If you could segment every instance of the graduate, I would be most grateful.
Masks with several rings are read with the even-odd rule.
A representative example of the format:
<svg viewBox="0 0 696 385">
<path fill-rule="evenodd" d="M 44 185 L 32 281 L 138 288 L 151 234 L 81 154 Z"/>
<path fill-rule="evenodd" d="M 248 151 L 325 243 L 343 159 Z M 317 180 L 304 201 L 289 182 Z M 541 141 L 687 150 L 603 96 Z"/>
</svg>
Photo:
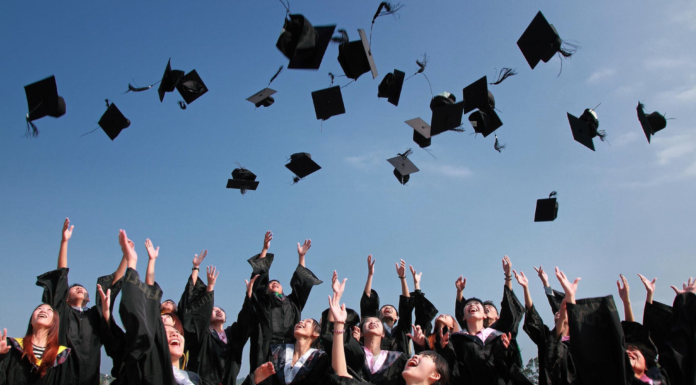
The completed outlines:
<svg viewBox="0 0 696 385">
<path fill-rule="evenodd" d="M 252 268 L 251 278 L 259 275 L 254 285 L 254 293 L 258 306 L 254 313 L 257 321 L 250 331 L 250 368 L 252 373 L 260 365 L 268 361 L 270 357 L 270 345 L 291 344 L 295 342 L 295 327 L 301 320 L 301 313 L 314 286 L 323 283 L 310 270 L 305 267 L 305 256 L 311 245 L 311 240 L 307 239 L 301 246 L 298 242 L 297 249 L 299 262 L 290 282 L 292 292 L 288 295 L 284 294 L 283 287 L 279 281 L 269 279 L 270 268 L 274 259 L 274 255 L 268 252 L 273 234 L 269 231 L 265 234 L 262 252 L 248 260 Z"/>
<path fill-rule="evenodd" d="M 74 383 L 73 370 L 67 361 L 71 353 L 71 349 L 61 344 L 59 340 L 60 328 L 60 318 L 54 308 L 47 304 L 42 304 L 37 307 L 32 314 L 24 338 L 13 338 L 7 337 L 7 330 L 3 329 L 2 335 L 0 335 L 0 385 L 57 385 Z"/>
<path fill-rule="evenodd" d="M 56 316 L 60 318 L 60 343 L 71 348 L 71 355 L 69 361 L 75 376 L 75 384 L 82 385 L 92 385 L 98 383 L 100 374 L 102 335 L 101 315 L 98 306 L 90 308 L 85 307 L 89 301 L 88 292 L 84 286 L 78 284 L 68 285 L 68 260 L 67 256 L 68 246 L 74 227 L 70 225 L 70 220 L 66 218 L 63 226 L 62 237 L 58 259 L 57 269 L 46 273 L 37 277 L 36 285 L 43 288 L 42 302 L 50 305 L 57 312 Z M 123 272 L 117 271 L 117 275 Z"/>
<path fill-rule="evenodd" d="M 449 383 L 449 369 L 446 360 L 438 354 L 432 351 L 424 351 L 408 360 L 404 369 L 400 374 L 405 385 L 445 385 Z M 340 305 L 340 297 L 335 294 L 329 298 L 329 305 L 335 321 L 334 338 L 335 341 L 332 348 L 332 366 L 335 373 L 328 377 L 328 383 L 335 385 L 346 385 L 369 384 L 365 379 L 351 375 L 346 364 L 343 343 L 343 339 L 339 336 L 345 332 L 344 326 L 347 316 L 345 304 Z M 422 334 L 418 337 L 424 337 Z"/>
<path fill-rule="evenodd" d="M 421 291 L 420 284 L 422 273 L 416 273 L 416 270 L 411 267 L 411 272 L 413 276 L 415 292 L 411 294 L 415 299 L 415 321 L 413 326 L 412 326 L 414 335 L 408 334 L 413 341 L 413 336 L 422 333 L 426 339 L 421 343 L 414 341 L 414 347 L 417 353 L 421 350 L 434 350 L 437 343 L 438 345 L 443 335 L 452 332 L 458 332 L 460 329 L 454 317 L 447 314 L 441 314 L 437 316 L 438 310 L 426 297 L 424 293 Z M 461 277 L 455 283 L 458 289 L 462 283 L 462 291 L 466 281 Z M 435 322 L 435 326 L 433 330 L 433 319 Z M 458 290 L 458 296 L 462 292 Z"/>
<path fill-rule="evenodd" d="M 555 327 L 551 330 L 544 324 L 541 317 L 534 306 L 530 293 L 528 280 L 522 271 L 518 273 L 513 270 L 514 275 L 519 285 L 523 287 L 526 313 L 524 320 L 523 329 L 533 342 L 537 345 L 539 365 L 539 385 L 545 385 L 580 384 L 580 380 L 577 375 L 574 362 L 570 353 L 570 341 L 565 300 L 561 302 L 559 311 L 554 316 Z"/>
<path fill-rule="evenodd" d="M 380 309 L 380 299 L 378 293 L 372 289 L 372 283 L 374 272 L 374 265 L 376 260 L 370 254 L 367 259 L 368 265 L 368 274 L 366 283 L 363 294 L 360 301 L 360 312 L 363 322 L 369 317 L 377 317 L 382 323 L 382 327 L 384 331 L 384 335 L 381 341 L 381 350 L 398 351 L 410 354 L 409 340 L 406 335 L 409 333 L 411 325 L 411 316 L 414 306 L 414 299 L 410 297 L 408 286 L 405 274 L 405 262 L 402 260 L 396 264 L 397 274 L 401 283 L 402 293 L 399 299 L 399 311 L 392 305 L 383 305 Z M 399 314 L 409 319 L 399 322 Z"/>
<path fill-rule="evenodd" d="M 560 306 L 565 297 L 564 293 L 553 289 L 549 283 L 548 276 L 544 270 L 542 265 L 540 265 L 539 268 L 535 267 L 534 268 L 538 276 L 542 282 L 545 293 L 550 306 L 554 315 L 560 310 Z"/>
</svg>

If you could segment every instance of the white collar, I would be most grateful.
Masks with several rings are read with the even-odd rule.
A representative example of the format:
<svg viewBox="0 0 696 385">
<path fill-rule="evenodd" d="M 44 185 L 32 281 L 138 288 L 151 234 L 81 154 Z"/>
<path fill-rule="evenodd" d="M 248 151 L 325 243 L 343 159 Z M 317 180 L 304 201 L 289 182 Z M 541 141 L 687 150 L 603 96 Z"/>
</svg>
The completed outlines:
<svg viewBox="0 0 696 385">
<path fill-rule="evenodd" d="M 318 349 L 311 348 L 304 354 L 297 361 L 293 367 L 292 362 L 294 351 L 294 344 L 287 344 L 285 350 L 285 355 L 284 376 L 286 385 L 292 383 L 295 377 L 306 361 L 311 355 L 311 354 Z"/>
</svg>

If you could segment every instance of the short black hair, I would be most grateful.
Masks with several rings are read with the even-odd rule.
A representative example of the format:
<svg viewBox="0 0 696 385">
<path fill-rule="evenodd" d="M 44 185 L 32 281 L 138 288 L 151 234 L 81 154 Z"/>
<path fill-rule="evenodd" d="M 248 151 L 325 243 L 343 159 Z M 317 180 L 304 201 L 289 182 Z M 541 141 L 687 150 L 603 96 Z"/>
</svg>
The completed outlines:
<svg viewBox="0 0 696 385">
<path fill-rule="evenodd" d="M 449 367 L 447 361 L 441 355 L 434 351 L 431 350 L 421 351 L 420 355 L 423 356 L 430 357 L 433 361 L 435 365 L 437 374 L 440 374 L 440 379 L 432 385 L 445 385 L 449 383 Z"/>
<path fill-rule="evenodd" d="M 464 300 L 464 304 L 462 305 L 466 306 L 469 302 L 473 302 L 474 301 L 478 302 L 483 306 L 485 302 L 475 297 L 471 297 L 469 298 Z"/>
<path fill-rule="evenodd" d="M 484 307 L 487 306 L 491 306 L 496 309 L 497 313 L 498 312 L 498 308 L 497 307 L 494 303 L 494 302 L 490 300 L 487 300 L 482 303 L 482 304 Z"/>
<path fill-rule="evenodd" d="M 399 314 L 398 313 L 398 309 L 394 306 L 390 304 L 386 304 L 381 307 L 380 307 L 379 311 L 379 315 L 381 315 L 382 309 L 383 309 L 388 306 L 393 307 L 398 318 Z"/>
</svg>

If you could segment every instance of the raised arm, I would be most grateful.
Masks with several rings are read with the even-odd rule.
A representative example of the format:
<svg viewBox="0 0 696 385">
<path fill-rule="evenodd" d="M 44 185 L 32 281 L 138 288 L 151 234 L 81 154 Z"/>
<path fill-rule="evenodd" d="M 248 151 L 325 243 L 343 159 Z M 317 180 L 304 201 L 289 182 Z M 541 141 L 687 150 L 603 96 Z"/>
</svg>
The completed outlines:
<svg viewBox="0 0 696 385">
<path fill-rule="evenodd" d="M 191 276 L 192 281 L 194 288 L 197 281 L 200 270 L 200 266 L 203 261 L 207 255 L 207 250 L 203 250 L 200 254 L 195 254 L 191 264 L 193 264 Z"/>
<path fill-rule="evenodd" d="M 366 284 L 364 290 L 364 294 L 369 298 L 371 294 L 372 288 L 372 283 L 374 272 L 374 265 L 376 261 L 376 257 L 374 260 L 372 256 L 373 255 L 368 255 L 367 261 L 368 267 L 368 274 Z"/>
<path fill-rule="evenodd" d="M 566 300 L 567 304 L 575 304 L 575 297 L 579 281 L 582 279 L 577 277 L 572 283 L 568 280 L 564 272 L 560 271 L 556 266 L 555 271 L 556 276 L 564 290 L 566 295 Z"/>
<path fill-rule="evenodd" d="M 401 258 L 400 263 L 395 263 L 396 269 L 396 271 L 401 283 L 402 292 L 402 296 L 406 297 L 410 297 L 410 293 L 408 287 L 405 274 L 405 261 Z"/>
<path fill-rule="evenodd" d="M 647 294 L 646 295 L 646 303 L 652 304 L 653 302 L 653 298 L 656 285 L 656 278 L 655 278 L 651 281 L 650 281 L 644 276 L 640 274 L 638 274 L 639 277 L 644 285 L 646 289 Z"/>
<path fill-rule="evenodd" d="M 332 366 L 337 375 L 341 377 L 346 377 L 353 378 L 348 374 L 344 349 L 344 340 L 342 335 L 345 331 L 344 328 L 347 315 L 345 304 L 339 305 L 338 293 L 334 293 L 334 295 L 329 297 L 329 307 L 334 319 L 334 334 L 332 350 Z"/>
<path fill-rule="evenodd" d="M 466 329 L 466 323 L 463 318 L 464 318 L 464 302 L 463 291 L 466 286 L 467 278 L 460 276 L 455 282 L 456 291 L 455 312 L 455 319 L 462 329 Z"/>
<path fill-rule="evenodd" d="M 298 262 L 302 267 L 306 267 L 305 264 L 305 256 L 307 252 L 311 247 L 311 239 L 306 239 L 302 245 L 301 246 L 299 242 L 297 245 L 298 257 L 299 261 Z"/>
<path fill-rule="evenodd" d="M 71 226 L 69 218 L 66 218 L 63 226 L 61 243 L 59 252 L 57 268 L 59 269 L 68 267 L 67 255 L 68 247 L 68 242 L 71 237 L 74 226 Z"/>
<path fill-rule="evenodd" d="M 121 247 L 123 253 L 126 259 L 127 264 L 127 268 L 137 270 L 137 263 L 138 257 L 135 251 L 134 245 L 128 238 L 125 230 L 120 230 L 119 237 L 119 243 Z"/>
<path fill-rule="evenodd" d="M 512 269 L 512 265 L 510 260 L 508 256 L 506 254 L 502 260 L 502 264 L 504 272 L 505 280 L 505 286 L 509 288 L 507 289 L 513 290 L 512 285 L 512 275 L 511 273 Z"/>
<path fill-rule="evenodd" d="M 513 273 L 519 285 L 522 286 L 524 291 L 525 307 L 528 310 L 532 309 L 533 303 L 529 289 L 528 284 L 528 280 L 522 271 L 518 273 L 513 269 Z"/>
<path fill-rule="evenodd" d="M 107 289 L 105 294 L 101 285 L 97 285 L 98 290 L 101 300 L 102 313 L 104 321 L 109 322 L 110 320 L 110 305 L 111 289 Z"/>
<path fill-rule="evenodd" d="M 149 258 L 146 273 L 146 278 L 145 283 L 149 285 L 154 285 L 155 281 L 155 263 L 159 253 L 159 246 L 155 249 L 150 239 L 149 238 L 145 240 L 145 244 L 148 254 Z"/>
<path fill-rule="evenodd" d="M 619 293 L 619 295 L 623 303 L 624 307 L 624 314 L 625 321 L 633 322 L 635 321 L 630 300 L 630 296 L 629 287 L 627 281 L 623 275 L 620 275 L 620 281 L 617 281 L 617 286 Z"/>
<path fill-rule="evenodd" d="M 219 274 L 219 271 L 217 271 L 215 266 L 208 266 L 207 269 L 207 292 L 213 292 L 216 281 Z"/>
<path fill-rule="evenodd" d="M 564 293 L 553 290 L 549 283 L 548 276 L 540 264 L 539 268 L 535 267 L 534 268 L 542 282 L 546 296 L 553 313 L 555 314 L 560 308 L 560 304 L 564 298 Z"/>
<path fill-rule="evenodd" d="M 270 243 L 273 237 L 273 235 L 271 231 L 267 231 L 265 234 L 264 238 L 264 242 L 263 246 L 262 251 L 259 255 L 259 258 L 265 258 L 268 251 L 270 247 Z"/>
<path fill-rule="evenodd" d="M 414 283 L 414 290 L 418 291 L 422 289 L 420 287 L 420 282 L 422 274 L 422 271 L 421 273 L 417 273 L 417 271 L 412 267 L 414 266 L 409 265 L 410 270 L 412 274 Z"/>
</svg>

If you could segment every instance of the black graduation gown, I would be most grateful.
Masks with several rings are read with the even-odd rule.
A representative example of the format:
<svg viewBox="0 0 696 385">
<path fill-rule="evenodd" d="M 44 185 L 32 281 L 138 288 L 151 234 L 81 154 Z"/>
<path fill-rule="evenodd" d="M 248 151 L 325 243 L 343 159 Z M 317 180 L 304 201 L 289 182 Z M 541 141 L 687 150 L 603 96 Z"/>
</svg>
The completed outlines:
<svg viewBox="0 0 696 385">
<path fill-rule="evenodd" d="M 53 367 L 49 368 L 43 377 L 39 377 L 36 373 L 37 365 L 22 357 L 24 351 L 22 339 L 7 338 L 7 343 L 10 348 L 9 352 L 0 356 L 0 385 L 57 385 L 70 384 L 74 383 L 73 371 L 69 364 L 68 359 L 71 353 L 71 349 L 61 345 Z"/>
<path fill-rule="evenodd" d="M 277 345 L 273 345 L 271 349 L 270 360 L 273 364 L 277 373 L 260 383 L 266 385 L 317 385 L 322 384 L 327 373 L 331 368 L 331 358 L 323 350 L 315 350 L 309 356 L 290 383 L 286 383 L 284 373 L 286 346 L 290 346 L 293 344 L 281 344 Z M 245 380 L 243 385 L 254 385 L 255 383 L 253 372 Z"/>
<path fill-rule="evenodd" d="M 252 267 L 252 277 L 258 274 L 259 276 L 254 285 L 254 294 L 259 308 L 254 310 L 255 321 L 250 330 L 250 371 L 252 372 L 260 365 L 268 361 L 270 345 L 294 343 L 294 327 L 301 319 L 301 313 L 307 301 L 313 287 L 322 283 L 310 270 L 298 264 L 290 282 L 291 292 L 288 296 L 284 295 L 282 299 L 273 294 L 268 294 L 269 272 L 275 256 L 269 252 L 263 260 L 257 255 L 247 260 Z"/>
<path fill-rule="evenodd" d="M 382 340 L 381 345 L 382 350 L 396 351 L 403 352 L 408 355 L 410 354 L 410 339 L 405 335 L 410 333 L 411 324 L 413 323 L 413 311 L 415 304 L 415 298 L 401 295 L 399 299 L 398 312 L 399 319 L 390 332 L 384 327 L 385 336 Z M 361 316 L 363 320 L 367 317 L 379 317 L 380 303 L 379 295 L 375 290 L 371 290 L 370 298 L 363 292 L 360 302 L 360 308 Z"/>
<path fill-rule="evenodd" d="M 343 377 L 339 376 L 333 373 L 328 375 L 326 385 L 373 385 L 369 382 L 364 381 L 360 378 L 355 378 Z"/>
<path fill-rule="evenodd" d="M 668 348 L 667 341 L 672 325 L 672 307 L 653 300 L 653 304 L 646 302 L 644 310 L 643 325 L 650 333 L 650 337 L 660 353 Z"/>
<path fill-rule="evenodd" d="M 99 383 L 101 354 L 102 320 L 101 313 L 96 306 L 82 311 L 74 309 L 66 303 L 69 289 L 68 278 L 69 268 L 63 268 L 51 271 L 37 277 L 36 285 L 43 288 L 42 301 L 54 307 L 60 317 L 60 343 L 71 348 L 69 363 L 75 373 L 75 385 L 93 385 Z"/>
<path fill-rule="evenodd" d="M 347 367 L 356 372 L 360 371 L 364 364 L 364 357 L 363 348 L 361 344 L 353 338 L 351 327 L 359 325 L 359 317 L 355 311 L 351 309 L 346 309 L 348 314 L 343 335 L 345 359 Z M 329 308 L 322 313 L 321 332 L 321 339 L 320 344 L 323 350 L 331 357 L 334 334 L 333 335 L 334 323 L 328 321 Z"/>
<path fill-rule="evenodd" d="M 659 362 L 666 370 L 673 385 L 692 385 L 696 384 L 696 295 L 692 293 L 682 293 L 675 297 L 672 309 L 671 326 L 669 334 L 665 340 L 663 350 L 658 352 L 660 353 Z"/>
<path fill-rule="evenodd" d="M 399 351 L 388 351 L 386 360 L 377 372 L 371 373 L 366 361 L 364 350 L 361 350 L 361 353 L 363 365 L 360 372 L 353 373 L 349 368 L 349 373 L 353 376 L 376 385 L 406 385 L 402 375 L 409 357 L 406 353 Z"/>
<path fill-rule="evenodd" d="M 194 298 L 188 307 L 186 317 L 183 321 L 185 332 L 194 339 L 185 341 L 189 355 L 188 370 L 195 372 L 208 381 L 217 384 L 226 382 L 225 377 L 235 381 L 239 372 L 242 359 L 242 353 L 248 337 L 249 321 L 250 316 L 249 301 L 246 295 L 242 309 L 238 315 L 237 321 L 224 330 L 227 340 L 225 344 L 219 337 L 217 333 L 210 330 L 210 320 L 214 305 L 214 292 L 205 291 L 199 298 Z"/>
<path fill-rule="evenodd" d="M 111 290 L 110 301 L 110 311 L 112 315 L 107 323 L 102 320 L 102 340 L 106 353 L 112 360 L 112 366 L 111 373 L 112 377 L 117 378 L 120 372 L 124 357 L 126 353 L 125 348 L 125 333 L 116 323 L 113 316 L 116 312 L 115 307 L 115 301 L 120 292 L 122 287 L 123 279 L 114 282 L 115 274 L 99 277 L 97 283 L 102 286 L 103 290 Z M 96 307 L 101 315 L 102 311 L 101 298 L 97 295 Z"/>
<path fill-rule="evenodd" d="M 561 338 L 556 336 L 555 327 L 552 331 L 544 324 L 542 319 L 539 315 L 534 306 L 530 309 L 527 309 L 524 321 L 523 329 L 538 348 L 539 372 L 539 385 L 552 385 L 580 384 L 572 357 L 570 351 L 568 343 L 561 341 Z"/>
</svg>

